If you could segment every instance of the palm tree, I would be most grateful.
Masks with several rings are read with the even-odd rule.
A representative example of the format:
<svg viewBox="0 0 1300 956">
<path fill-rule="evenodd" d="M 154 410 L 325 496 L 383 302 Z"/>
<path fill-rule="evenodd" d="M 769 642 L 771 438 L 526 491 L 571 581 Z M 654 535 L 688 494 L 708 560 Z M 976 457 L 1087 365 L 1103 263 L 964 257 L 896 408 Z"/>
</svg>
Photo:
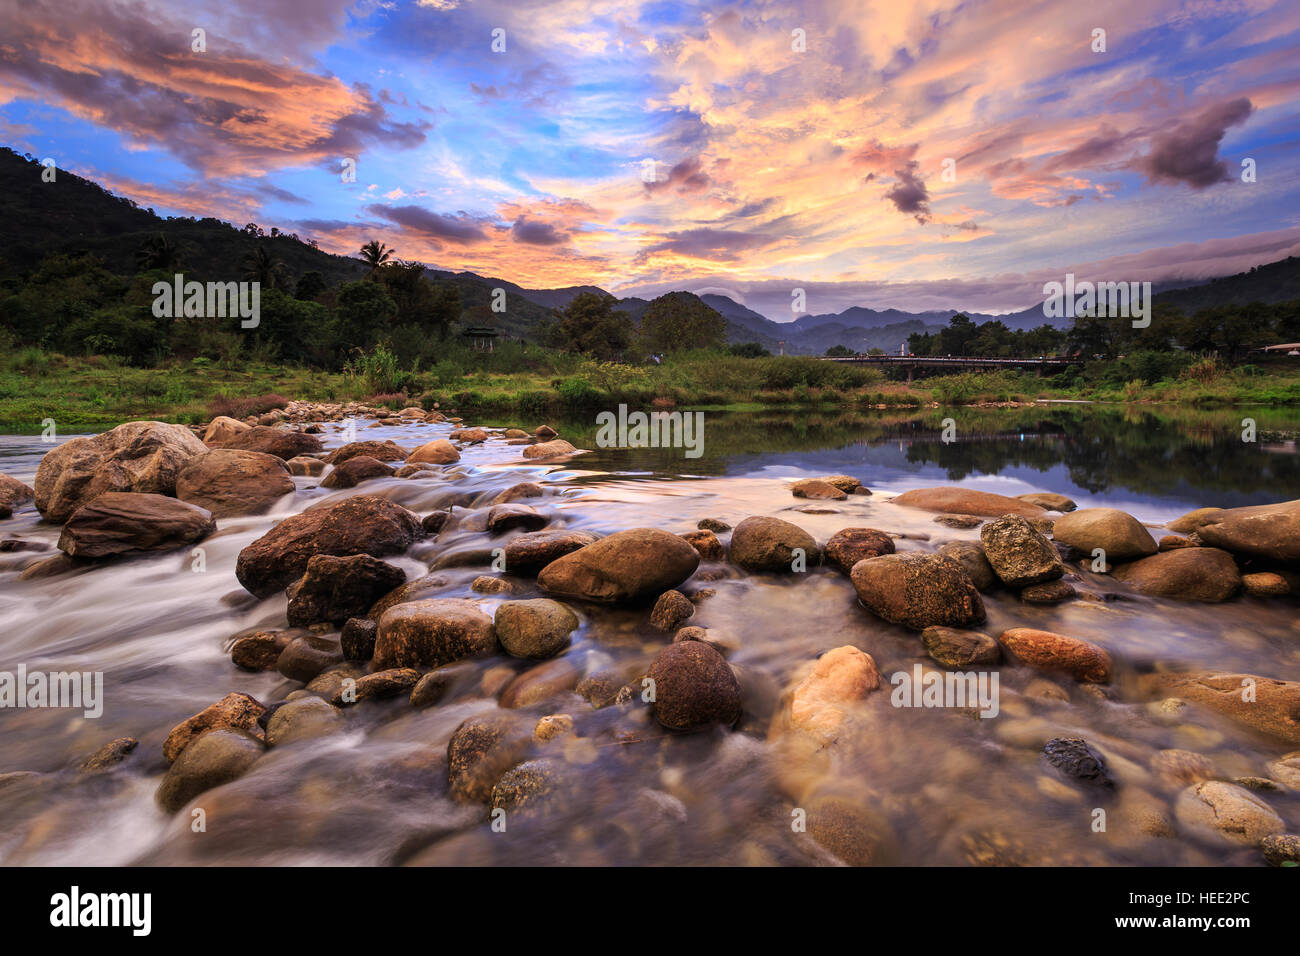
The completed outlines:
<svg viewBox="0 0 1300 956">
<path fill-rule="evenodd" d="M 139 271 L 148 271 L 154 269 L 170 271 L 178 267 L 182 259 L 181 251 L 177 244 L 172 242 L 165 233 L 161 233 L 146 240 L 136 252 L 136 261 Z"/>
<path fill-rule="evenodd" d="M 365 260 L 370 267 L 372 273 L 376 272 L 390 261 L 394 251 L 378 240 L 371 240 L 362 246 L 360 250 L 361 257 Z"/>
<path fill-rule="evenodd" d="M 275 287 L 279 278 L 283 276 L 285 269 L 285 263 L 278 257 L 271 255 L 264 246 L 259 245 L 243 258 L 244 273 L 242 278 L 254 281 L 269 289 Z"/>
</svg>

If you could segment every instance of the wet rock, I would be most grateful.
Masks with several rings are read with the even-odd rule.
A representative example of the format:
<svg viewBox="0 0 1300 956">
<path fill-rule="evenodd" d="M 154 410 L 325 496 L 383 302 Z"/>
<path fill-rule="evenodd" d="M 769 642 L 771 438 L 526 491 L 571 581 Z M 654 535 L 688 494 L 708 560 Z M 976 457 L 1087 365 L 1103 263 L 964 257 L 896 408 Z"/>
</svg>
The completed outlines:
<svg viewBox="0 0 1300 956">
<path fill-rule="evenodd" d="M 170 813 L 176 812 L 202 793 L 237 779 L 249 770 L 264 751 L 261 741 L 247 733 L 236 730 L 217 729 L 205 733 L 179 754 L 165 775 L 154 797 L 161 808 Z"/>
<path fill-rule="evenodd" d="M 308 456 L 297 456 L 287 461 L 286 465 L 291 476 L 316 477 L 323 473 L 326 463 L 320 459 Z"/>
<path fill-rule="evenodd" d="M 412 689 L 409 701 L 412 707 L 421 709 L 436 705 L 442 701 L 454 683 L 454 674 L 451 668 L 445 667 L 424 674 Z"/>
<path fill-rule="evenodd" d="M 420 672 L 412 668 L 393 668 L 366 675 L 357 679 L 350 701 L 348 695 L 342 694 L 330 700 L 334 705 L 342 705 L 370 700 L 379 700 L 402 696 L 409 697 L 415 687 L 422 678 Z"/>
<path fill-rule="evenodd" d="M 558 432 L 548 425 L 540 425 L 532 434 L 536 437 L 544 440 L 557 436 Z"/>
<path fill-rule="evenodd" d="M 1115 785 L 1103 757 L 1091 748 L 1083 738 L 1070 737 L 1050 739 L 1042 750 L 1046 761 L 1065 777 L 1089 787 L 1101 789 L 1113 789 Z"/>
<path fill-rule="evenodd" d="M 789 522 L 773 517 L 753 516 L 742 520 L 732 533 L 729 550 L 730 562 L 750 571 L 763 572 L 791 572 L 798 556 L 802 557 L 804 566 L 811 567 L 819 561 L 819 552 L 814 538 L 804 530 Z"/>
<path fill-rule="evenodd" d="M 393 476 L 400 479 L 420 478 L 425 479 L 434 479 L 438 477 L 439 471 L 438 467 L 433 464 L 421 462 L 412 464 L 405 464 L 397 468 Z"/>
<path fill-rule="evenodd" d="M 471 585 L 471 590 L 485 594 L 510 594 L 517 593 L 519 589 L 517 585 L 505 578 L 487 575 L 482 575 L 475 578 Z"/>
<path fill-rule="evenodd" d="M 1284 755 L 1277 760 L 1269 762 L 1268 767 L 1269 773 L 1284 785 L 1292 790 L 1300 791 L 1300 751 L 1295 751 Z"/>
<path fill-rule="evenodd" d="M 896 549 L 893 540 L 884 532 L 869 528 L 845 528 L 836 532 L 827 542 L 824 553 L 825 560 L 847 575 L 858 561 L 886 554 L 894 554 Z"/>
<path fill-rule="evenodd" d="M 208 447 L 235 449 L 265 453 L 287 461 L 298 456 L 314 454 L 323 450 L 321 440 L 312 435 L 283 428 L 258 425 L 224 439 L 208 442 Z"/>
<path fill-rule="evenodd" d="M 718 723 L 729 727 L 737 722 L 741 714 L 741 688 L 734 674 L 721 655 L 709 645 L 697 640 L 666 645 L 657 655 L 647 674 L 653 685 L 652 711 L 657 720 L 667 728 L 675 730 L 690 730 Z"/>
<path fill-rule="evenodd" d="M 572 733 L 574 728 L 574 721 L 571 715 L 565 714 L 554 714 L 541 717 L 535 726 L 533 736 L 537 742 L 546 742 Z"/>
<path fill-rule="evenodd" d="M 985 609 L 979 593 L 960 564 L 945 555 L 910 552 L 865 559 L 853 566 L 850 577 L 859 598 L 868 609 L 889 622 L 920 630 L 933 625 L 960 627 L 985 621 Z"/>
<path fill-rule="evenodd" d="M 1174 535 L 1167 535 L 1161 537 L 1157 544 L 1158 552 L 1165 552 L 1190 547 L 1195 547 L 1196 545 L 1188 539 Z"/>
<path fill-rule="evenodd" d="M 345 659 L 356 661 L 369 661 L 373 656 L 378 629 L 377 621 L 365 617 L 353 617 L 346 621 L 341 632 L 341 648 Z"/>
<path fill-rule="evenodd" d="M 1073 599 L 1076 595 L 1076 591 L 1073 586 L 1061 579 L 1040 584 L 1032 585 L 1021 590 L 1019 598 L 1026 603 L 1042 605 L 1052 605 Z"/>
<path fill-rule="evenodd" d="M 697 529 L 711 531 L 717 533 L 723 533 L 732 530 L 732 525 L 718 519 L 705 517 L 697 523 Z"/>
<path fill-rule="evenodd" d="M 848 497 L 847 493 L 834 485 L 822 479 L 816 478 L 809 478 L 796 481 L 791 487 L 791 492 L 794 497 L 815 500 L 842 500 Z"/>
<path fill-rule="evenodd" d="M 973 515 L 959 514 L 940 514 L 933 517 L 934 522 L 945 526 L 960 529 L 967 529 L 977 527 L 983 523 L 984 519 Z"/>
<path fill-rule="evenodd" d="M 685 540 L 696 550 L 702 561 L 716 562 L 726 560 L 726 550 L 713 531 L 705 530 L 697 530 L 679 535 Z"/>
<path fill-rule="evenodd" d="M 910 490 L 892 499 L 892 503 L 937 512 L 964 514 L 986 517 L 998 517 L 1008 514 L 1015 514 L 1025 518 L 1043 517 L 1046 513 L 1041 507 L 1009 497 L 960 487 L 934 487 Z"/>
<path fill-rule="evenodd" d="M 958 561 L 979 592 L 985 592 L 992 588 L 999 580 L 986 556 L 982 545 L 975 542 L 958 541 L 948 543 L 940 547 L 939 553 Z"/>
<path fill-rule="evenodd" d="M 896 863 L 897 853 L 896 839 L 885 817 L 877 811 L 849 798 L 835 795 L 814 798 L 807 810 L 807 832 L 817 844 L 849 866 L 860 867 L 889 865 Z"/>
<path fill-rule="evenodd" d="M 421 528 L 424 535 L 432 537 L 440 533 L 450 517 L 450 513 L 446 511 L 434 511 L 427 515 L 421 519 Z"/>
<path fill-rule="evenodd" d="M 113 740 L 102 747 L 84 761 L 79 768 L 82 773 L 95 773 L 107 770 L 119 764 L 138 747 L 139 741 L 132 737 L 121 737 Z"/>
<path fill-rule="evenodd" d="M 246 423 L 227 416 L 217 416 L 207 426 L 202 437 L 203 442 L 207 444 L 220 443 L 228 440 L 240 433 L 248 430 L 251 426 Z"/>
<path fill-rule="evenodd" d="M 1204 836 L 1218 836 L 1234 843 L 1258 846 L 1265 837 L 1283 833 L 1286 825 L 1267 803 L 1244 788 L 1222 781 L 1205 781 L 1182 790 L 1175 803 L 1175 816 L 1183 826 Z"/>
<path fill-rule="evenodd" d="M 541 485 L 533 482 L 522 482 L 511 486 L 505 489 L 492 499 L 491 504 L 495 505 L 506 504 L 520 500 L 545 496 L 545 492 Z"/>
<path fill-rule="evenodd" d="M 1016 659 L 1029 666 L 1043 670 L 1067 673 L 1079 681 L 1095 683 L 1108 683 L 1111 677 L 1112 663 L 1110 656 L 1104 649 L 1081 639 L 1032 628 L 1011 628 L 999 635 L 999 644 Z"/>
<path fill-rule="evenodd" d="M 236 576 L 246 590 L 263 599 L 282 589 L 305 574 L 309 560 L 316 555 L 346 556 L 360 554 L 378 557 L 402 552 L 422 534 L 419 520 L 414 514 L 386 499 L 367 495 L 358 495 L 329 506 L 312 508 L 286 519 L 241 551 L 236 564 Z"/>
<path fill-rule="evenodd" d="M 670 632 L 675 631 L 694 614 L 694 606 L 684 594 L 675 590 L 670 590 L 661 595 L 657 600 L 650 615 L 650 624 L 658 630 Z"/>
<path fill-rule="evenodd" d="M 1282 561 L 1300 561 L 1300 499 L 1273 504 L 1220 510 L 1204 516 L 1193 529 L 1198 537 L 1208 545 L 1234 553 Z"/>
<path fill-rule="evenodd" d="M 491 714 L 467 719 L 452 734 L 448 744 L 448 773 L 451 792 L 454 798 L 462 802 L 485 803 L 491 799 L 492 789 L 505 772 L 521 760 L 530 738 L 521 728 L 519 720 L 508 715 Z"/>
<path fill-rule="evenodd" d="M 507 771 L 494 786 L 490 798 L 493 808 L 514 812 L 537 810 L 541 804 L 566 792 L 571 785 L 570 772 L 562 762 L 543 758 L 525 761 Z"/>
<path fill-rule="evenodd" d="M 187 427 L 152 421 L 129 422 L 96 436 L 72 438 L 54 447 L 40 461 L 34 483 L 34 496 L 37 509 L 47 521 L 64 522 L 82 505 L 107 492 L 131 492 L 169 496 L 174 494 L 177 476 L 191 461 L 207 452 L 207 447 Z"/>
<path fill-rule="evenodd" d="M 385 611 L 379 620 L 373 665 L 377 670 L 398 667 L 435 667 L 464 658 L 486 656 L 496 651 L 497 641 L 493 621 L 470 601 L 459 599 L 429 599 L 397 605 Z"/>
<path fill-rule="evenodd" d="M 640 528 L 615 533 L 557 559 L 544 567 L 538 576 L 538 584 L 545 590 L 559 595 L 602 603 L 639 603 L 679 585 L 694 573 L 699 563 L 699 556 L 689 544 L 676 535 L 656 529 Z"/>
<path fill-rule="evenodd" d="M 1055 540 L 1088 554 L 1099 548 L 1105 552 L 1105 559 L 1109 562 L 1123 561 L 1156 554 L 1157 546 L 1149 531 L 1134 517 L 1122 511 L 1109 508 L 1087 508 L 1067 514 L 1056 520 L 1053 530 Z"/>
<path fill-rule="evenodd" d="M 14 509 L 34 499 L 35 493 L 33 489 L 22 482 L 0 472 L 0 519 L 11 517 Z"/>
<path fill-rule="evenodd" d="M 527 532 L 535 532 L 549 524 L 549 517 L 524 504 L 504 504 L 493 506 L 488 513 L 487 522 L 487 529 L 490 533 L 498 534 L 515 529 L 521 529 Z"/>
<path fill-rule="evenodd" d="M 498 607 L 495 616 L 495 626 L 498 639 L 505 651 L 515 657 L 535 659 L 546 659 L 559 654 L 569 646 L 571 633 L 579 627 L 578 617 L 563 604 L 549 599 L 505 602 Z"/>
<path fill-rule="evenodd" d="M 515 709 L 543 703 L 574 689 L 582 675 L 575 661 L 570 657 L 561 657 L 533 667 L 510 680 L 501 691 L 499 703 L 502 708 Z"/>
<path fill-rule="evenodd" d="M 1064 566 L 1054 546 L 1023 517 L 1009 514 L 986 523 L 979 532 L 986 558 L 999 578 L 1009 587 L 1020 588 L 1058 579 L 1064 575 Z"/>
<path fill-rule="evenodd" d="M 552 530 L 522 534 L 507 543 L 504 552 L 505 566 L 511 574 L 532 576 L 551 563 L 564 556 L 596 542 L 598 538 L 589 532 L 561 530 Z"/>
<path fill-rule="evenodd" d="M 449 582 L 445 576 L 438 574 L 430 574 L 405 583 L 383 597 L 372 606 L 366 616 L 377 621 L 385 611 L 397 605 L 422 600 L 433 597 L 446 588 Z"/>
<path fill-rule="evenodd" d="M 831 650 L 819 657 L 807 675 L 794 687 L 785 705 L 784 722 L 794 729 L 810 735 L 823 743 L 828 743 L 837 737 L 845 725 L 853 706 L 879 688 L 880 676 L 873 657 L 854 647 L 846 645 Z"/>
<path fill-rule="evenodd" d="M 1167 528 L 1171 531 L 1182 534 L 1189 534 L 1195 531 L 1202 521 L 1215 514 L 1224 510 L 1216 507 L 1208 507 L 1193 510 L 1166 524 Z"/>
<path fill-rule="evenodd" d="M 260 630 L 237 639 L 231 649 L 232 662 L 240 669 L 257 672 L 275 669 L 280 655 L 292 640 L 304 633 L 300 631 Z"/>
<path fill-rule="evenodd" d="M 523 450 L 523 457 L 527 459 L 547 459 L 571 455 L 576 453 L 577 449 L 570 442 L 560 439 L 549 441 L 527 446 Z"/>
<path fill-rule="evenodd" d="M 354 487 L 363 482 L 377 478 L 390 477 L 394 475 L 395 469 L 379 460 L 365 455 L 359 455 L 350 458 L 338 465 L 321 483 L 321 488 L 342 489 Z"/>
<path fill-rule="evenodd" d="M 816 480 L 824 481 L 849 495 L 871 496 L 870 490 L 863 486 L 860 480 L 852 476 L 840 474 L 821 476 Z"/>
<path fill-rule="evenodd" d="M 172 729 L 164 741 L 162 749 L 164 759 L 169 763 L 173 762 L 193 739 L 207 731 L 217 729 L 230 729 L 252 731 L 257 727 L 257 721 L 264 708 L 258 701 L 246 694 L 234 692 L 187 719 Z"/>
<path fill-rule="evenodd" d="M 283 650 L 276 663 L 276 668 L 281 675 L 291 680 L 307 683 L 327 668 L 344 661 L 340 644 L 336 641 L 326 637 L 314 634 L 307 634 L 293 639 Z"/>
<path fill-rule="evenodd" d="M 290 470 L 281 459 L 264 453 L 235 449 L 215 449 L 192 460 L 177 476 L 175 492 L 177 498 L 206 509 L 218 518 L 264 513 L 281 498 L 295 490 Z"/>
<path fill-rule="evenodd" d="M 202 540 L 216 530 L 216 524 L 211 514 L 203 508 L 158 494 L 129 492 L 108 492 L 97 497 L 79 508 L 67 519 L 58 542 L 58 548 L 72 558 L 102 558 L 126 553 L 173 550 Z"/>
<path fill-rule="evenodd" d="M 415 449 L 407 459 L 407 464 L 427 463 L 437 465 L 451 464 L 460 460 L 460 453 L 451 442 L 445 439 L 438 439 L 422 445 Z"/>
<path fill-rule="evenodd" d="M 1077 507 L 1076 503 L 1069 498 L 1061 494 L 1036 492 L 1027 494 L 1017 495 L 1015 499 L 1037 506 L 1046 510 L 1065 513 L 1075 511 Z"/>
<path fill-rule="evenodd" d="M 488 432 L 481 428 L 459 428 L 451 431 L 449 438 L 454 441 L 459 441 L 463 443 L 470 444 L 480 443 L 486 441 L 488 437 Z"/>
<path fill-rule="evenodd" d="M 275 710 L 267 722 L 266 731 L 266 742 L 268 747 L 277 747 L 300 741 L 313 739 L 339 732 L 343 727 L 342 712 L 337 708 L 319 697 L 307 696 L 286 703 Z"/>
<path fill-rule="evenodd" d="M 930 657 L 944 667 L 959 669 L 982 664 L 997 664 L 1001 659 L 1001 649 L 996 640 L 983 632 L 936 626 L 924 628 L 921 634 L 921 643 Z"/>
<path fill-rule="evenodd" d="M 305 574 L 285 591 L 288 597 L 287 618 L 291 626 L 306 626 L 320 622 L 341 623 L 350 618 L 363 616 L 375 602 L 405 582 L 405 573 L 400 568 L 364 554 L 341 556 L 318 554 L 309 558 Z"/>
<path fill-rule="evenodd" d="M 330 453 L 324 460 L 328 463 L 337 467 L 356 457 L 369 457 L 380 462 L 401 461 L 406 459 L 411 455 L 411 451 L 400 446 L 390 440 L 381 441 L 373 440 L 363 440 L 348 443 Z"/>
<path fill-rule="evenodd" d="M 1300 864 L 1300 835 L 1290 834 L 1271 834 L 1261 839 L 1259 845 L 1267 862 L 1274 866 L 1281 866 L 1286 863 Z"/>
<path fill-rule="evenodd" d="M 1247 594 L 1257 597 L 1276 597 L 1288 595 L 1291 589 L 1289 584 L 1285 578 L 1278 574 L 1270 572 L 1256 572 L 1242 575 L 1241 580 L 1243 588 Z"/>
<path fill-rule="evenodd" d="M 627 675 L 614 670 L 601 670 L 583 677 L 575 687 L 575 693 L 590 703 L 593 709 L 601 709 L 616 703 L 622 704 L 632 700 L 631 686 Z"/>
<path fill-rule="evenodd" d="M 1291 743 L 1300 743 L 1300 682 L 1281 681 L 1250 674 L 1216 674 L 1212 672 L 1187 673 L 1160 672 L 1142 676 L 1138 685 L 1148 697 L 1175 698 L 1206 707 L 1236 722 L 1266 734 Z"/>
<path fill-rule="evenodd" d="M 1213 762 L 1202 754 L 1180 749 L 1166 749 L 1157 752 L 1150 758 L 1150 768 L 1167 784 L 1173 786 L 1184 786 L 1211 779 L 1219 775 Z"/>
<path fill-rule="evenodd" d="M 1215 603 L 1227 600 L 1237 592 L 1241 585 L 1240 574 L 1231 555 L 1216 548 L 1201 547 L 1184 549 L 1157 554 L 1114 568 L 1112 576 L 1144 594 L 1175 599 Z"/>
<path fill-rule="evenodd" d="M 80 570 L 85 570 L 95 566 L 96 562 L 90 559 L 73 558 L 63 553 L 60 553 L 38 561 L 26 567 L 19 576 L 19 580 L 24 581 L 42 579 Z"/>
</svg>

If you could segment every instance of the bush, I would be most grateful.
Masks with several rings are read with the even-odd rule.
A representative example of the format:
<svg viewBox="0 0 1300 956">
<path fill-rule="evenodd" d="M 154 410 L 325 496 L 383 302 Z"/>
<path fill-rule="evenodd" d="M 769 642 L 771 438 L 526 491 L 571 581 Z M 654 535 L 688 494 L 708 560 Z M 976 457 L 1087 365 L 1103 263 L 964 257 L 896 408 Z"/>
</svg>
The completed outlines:
<svg viewBox="0 0 1300 956">
<path fill-rule="evenodd" d="M 579 377 L 571 377 L 561 381 L 556 390 L 562 404 L 567 408 L 575 410 L 580 410 L 607 404 L 609 399 L 606 393 L 599 389 L 586 379 Z"/>
</svg>

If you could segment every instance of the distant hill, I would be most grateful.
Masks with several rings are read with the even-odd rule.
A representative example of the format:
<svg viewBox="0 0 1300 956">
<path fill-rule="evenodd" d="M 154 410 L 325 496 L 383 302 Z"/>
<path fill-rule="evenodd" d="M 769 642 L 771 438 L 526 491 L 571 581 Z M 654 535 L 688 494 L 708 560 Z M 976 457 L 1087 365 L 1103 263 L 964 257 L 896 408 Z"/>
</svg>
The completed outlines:
<svg viewBox="0 0 1300 956">
<path fill-rule="evenodd" d="M 1300 300 L 1300 257 L 1291 257 L 1286 259 L 1255 267 L 1246 272 L 1216 279 L 1190 287 L 1158 293 L 1155 297 L 1156 302 L 1172 305 L 1187 314 L 1204 308 L 1260 302 L 1267 304 Z"/>
</svg>

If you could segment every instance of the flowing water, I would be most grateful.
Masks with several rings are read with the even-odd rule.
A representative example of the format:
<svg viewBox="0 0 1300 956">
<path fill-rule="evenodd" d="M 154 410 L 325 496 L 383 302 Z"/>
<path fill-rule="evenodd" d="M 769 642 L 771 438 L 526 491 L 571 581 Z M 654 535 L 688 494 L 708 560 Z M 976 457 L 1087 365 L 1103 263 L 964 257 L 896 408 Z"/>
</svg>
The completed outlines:
<svg viewBox="0 0 1300 956">
<path fill-rule="evenodd" d="M 1135 596 L 1032 608 L 1007 591 L 986 595 L 989 634 L 1023 624 L 1100 643 L 1116 658 L 1119 676 L 1106 695 L 1025 667 L 1001 666 L 998 716 L 982 720 L 960 710 L 890 707 L 888 685 L 866 702 L 869 729 L 832 761 L 793 752 L 767 736 L 776 697 L 808 662 L 845 643 L 872 654 L 884 678 L 927 661 L 917 636 L 862 609 L 847 578 L 829 567 L 783 576 L 750 575 L 716 564 L 685 589 L 709 588 L 690 623 L 708 627 L 745 678 L 746 714 L 736 729 L 672 736 L 656 726 L 640 702 L 596 710 L 572 692 L 523 711 L 530 721 L 550 712 L 573 715 L 576 734 L 535 747 L 569 767 L 578 783 L 539 814 L 493 832 L 483 807 L 458 805 L 447 793 L 446 744 L 460 721 L 498 708 L 489 690 L 532 665 L 500 656 L 474 663 L 439 706 L 415 711 L 403 697 L 349 708 L 343 733 L 269 750 L 241 779 L 199 796 L 207 829 L 196 827 L 191 811 L 167 815 L 153 801 L 162 774 L 161 741 L 173 726 L 233 690 L 272 702 L 302 686 L 277 675 L 236 670 L 229 658 L 230 637 L 251 627 L 284 627 L 285 597 L 257 601 L 233 576 L 237 553 L 281 519 L 314 503 L 360 493 L 386 496 L 421 515 L 446 506 L 454 493 L 482 501 L 519 480 L 538 481 L 552 494 L 529 502 L 552 515 L 552 526 L 607 533 L 646 525 L 684 533 L 708 516 L 733 525 L 748 515 L 775 515 L 799 524 L 822 543 L 841 527 L 871 527 L 900 535 L 898 549 L 929 551 L 950 540 L 978 540 L 978 529 L 952 530 L 887 498 L 909 488 L 951 483 L 1012 495 L 1038 490 L 1067 494 L 1081 506 L 1116 506 L 1155 526 L 1196 507 L 1263 503 L 1300 497 L 1294 415 L 1260 414 L 1261 442 L 1243 443 L 1238 412 L 1175 418 L 1074 408 L 957 413 L 956 442 L 944 442 L 939 412 L 871 415 L 706 414 L 704 455 L 687 459 L 680 449 L 599 449 L 559 465 L 530 465 L 501 440 L 471 447 L 437 478 L 381 479 L 333 493 L 306 477 L 269 515 L 225 520 L 203 545 L 203 571 L 189 551 L 133 558 L 45 580 L 17 580 L 33 551 L 0 553 L 0 670 L 103 672 L 103 716 L 58 709 L 0 710 L 0 862 L 8 864 L 528 864 L 808 864 L 830 858 L 797 824 L 799 793 L 832 794 L 863 810 L 860 822 L 879 837 L 884 861 L 918 865 L 975 862 L 1253 864 L 1258 853 L 1178 833 L 1154 837 L 1121 822 L 1148 813 L 1169 815 L 1180 788 L 1148 769 L 1155 751 L 1177 747 L 1205 754 L 1224 777 L 1267 776 L 1266 764 L 1290 748 L 1191 707 L 1173 720 L 1153 713 L 1132 690 L 1132 674 L 1155 667 L 1190 666 L 1300 680 L 1300 622 L 1296 600 L 1240 598 L 1212 607 Z M 477 595 L 469 584 L 489 570 L 480 510 L 458 508 L 447 530 L 391 560 L 416 578 L 433 565 L 444 580 L 431 596 L 473 597 L 489 615 L 502 600 L 537 595 L 534 581 L 514 595 Z M 612 669 L 638 675 L 669 638 L 649 626 L 647 611 L 576 606 L 583 623 L 566 655 L 580 674 Z M 1045 770 L 1040 749 L 1053 736 L 1082 736 L 1106 756 L 1119 795 L 1094 797 Z M 794 499 L 790 480 L 829 473 L 853 474 L 876 493 L 833 503 Z M 31 483 L 45 446 L 38 438 L 0 437 L 0 470 Z M 83 776 L 78 764 L 108 740 L 139 737 L 140 748 L 113 772 Z M 0 525 L 0 533 L 52 548 L 59 533 L 28 509 Z M 365 427 L 358 438 L 391 438 L 408 448 L 448 433 L 448 425 Z M 1300 799 L 1293 791 L 1263 794 L 1293 832 L 1300 832 Z M 1113 596 L 1124 588 L 1106 577 L 1073 568 L 1079 590 Z M 577 421 L 560 427 L 579 447 L 594 448 L 594 426 Z M 1100 806 L 1115 822 L 1098 833 L 1093 812 Z M 341 433 L 326 425 L 326 446 L 342 444 Z"/>
</svg>

